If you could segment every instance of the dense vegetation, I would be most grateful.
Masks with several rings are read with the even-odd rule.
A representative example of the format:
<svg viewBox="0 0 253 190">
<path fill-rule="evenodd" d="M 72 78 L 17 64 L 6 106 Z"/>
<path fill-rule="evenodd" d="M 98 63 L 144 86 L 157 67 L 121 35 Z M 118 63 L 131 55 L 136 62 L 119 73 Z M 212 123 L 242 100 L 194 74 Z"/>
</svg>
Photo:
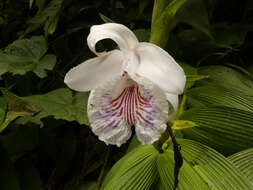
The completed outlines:
<svg viewBox="0 0 253 190">
<path fill-rule="evenodd" d="M 176 118 L 171 124 L 181 149 L 184 163 L 180 171 L 178 189 L 185 190 L 209 189 L 226 190 L 246 190 L 253 189 L 253 42 L 253 1 L 249 0 L 236 1 L 204 0 L 97 0 L 0 0 L 0 156 L 0 190 L 37 190 L 41 189 L 54 190 L 84 190 L 107 189 L 112 190 L 173 189 L 174 179 L 174 152 L 170 137 L 158 145 L 162 151 L 158 152 L 154 146 L 141 146 L 135 137 L 119 148 L 115 146 L 107 146 L 90 131 L 86 108 L 89 93 L 73 92 L 63 82 L 65 74 L 69 69 L 94 56 L 85 42 L 91 25 L 107 22 L 115 22 L 124 24 L 134 31 L 140 41 L 150 41 L 160 46 L 172 55 L 185 70 L 187 77 L 187 83 Z M 115 44 L 108 39 L 98 44 L 101 51 L 115 49 Z"/>
</svg>

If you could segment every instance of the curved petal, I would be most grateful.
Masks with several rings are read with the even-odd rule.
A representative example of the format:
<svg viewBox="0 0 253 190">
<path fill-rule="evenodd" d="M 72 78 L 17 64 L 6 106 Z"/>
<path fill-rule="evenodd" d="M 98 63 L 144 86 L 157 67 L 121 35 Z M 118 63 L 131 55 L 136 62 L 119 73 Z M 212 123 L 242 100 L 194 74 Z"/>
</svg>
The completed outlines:
<svg viewBox="0 0 253 190">
<path fill-rule="evenodd" d="M 88 60 L 71 69 L 65 76 L 64 82 L 66 83 L 68 87 L 74 90 L 79 91 L 89 91 L 96 88 L 101 85 L 105 82 L 114 78 L 117 76 L 120 76 L 123 72 L 122 68 L 124 59 L 122 52 L 118 50 L 114 50 L 104 55 L 91 59 Z"/>
<path fill-rule="evenodd" d="M 139 90 L 139 96 L 141 100 L 139 103 L 138 108 L 136 112 L 135 123 L 135 130 L 138 138 L 142 144 L 151 144 L 160 138 L 161 134 L 165 131 L 166 127 L 166 123 L 169 119 L 168 115 L 169 105 L 166 98 L 165 94 L 158 86 L 147 80 L 143 78 L 138 84 Z"/>
<path fill-rule="evenodd" d="M 125 119 L 124 114 L 120 113 L 122 108 L 116 109 L 114 104 L 112 106 L 112 101 L 116 99 L 121 93 L 125 88 L 131 85 L 132 81 L 129 82 L 124 76 L 122 77 L 118 77 L 106 83 L 102 86 L 92 91 L 89 97 L 88 104 L 88 115 L 91 126 L 92 131 L 98 136 L 100 140 L 105 142 L 107 144 L 111 144 L 115 145 L 120 146 L 128 140 L 131 136 L 131 126 Z M 123 105 L 124 107 L 124 102 Z"/>
<path fill-rule="evenodd" d="M 178 95 L 166 93 L 166 97 L 169 102 L 173 107 L 174 111 L 173 109 L 174 113 L 176 111 L 178 107 L 178 101 L 179 103 L 178 96 Z"/>
<path fill-rule="evenodd" d="M 179 99 L 178 95 L 166 93 L 166 97 L 168 102 L 172 105 L 173 109 L 168 109 L 170 110 L 169 113 L 169 120 L 171 120 L 175 118 L 177 109 L 178 107 L 179 100 L 177 99 Z"/>
<path fill-rule="evenodd" d="M 176 94 L 180 94 L 183 93 L 184 88 L 186 79 L 185 74 L 183 70 L 176 62 L 167 52 L 155 45 L 150 43 L 148 43 L 142 42 L 138 44 L 136 48 L 136 52 L 139 57 L 140 65 L 136 73 L 140 75 L 140 76 L 145 77 L 157 85 L 162 89 L 168 93 Z"/>
<path fill-rule="evenodd" d="M 113 23 L 108 23 L 104 24 L 91 26 L 90 33 L 87 39 L 87 42 L 89 47 L 94 53 L 98 55 L 98 54 L 95 49 L 95 46 L 98 41 L 105 39 L 111 39 L 116 42 L 120 49 L 122 50 L 126 49 L 131 50 L 137 45 L 138 41 L 138 40 L 133 32 L 125 26 L 121 24 Z"/>
</svg>

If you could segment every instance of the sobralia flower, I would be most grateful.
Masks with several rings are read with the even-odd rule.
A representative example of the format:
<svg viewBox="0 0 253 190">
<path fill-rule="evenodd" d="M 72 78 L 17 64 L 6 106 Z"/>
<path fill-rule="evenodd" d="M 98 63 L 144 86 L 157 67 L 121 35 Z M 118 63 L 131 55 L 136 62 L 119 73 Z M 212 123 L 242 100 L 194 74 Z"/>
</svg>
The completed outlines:
<svg viewBox="0 0 253 190">
<path fill-rule="evenodd" d="M 131 136 L 133 127 L 139 140 L 143 144 L 150 144 L 159 139 L 161 134 L 166 130 L 166 122 L 174 115 L 168 110 L 176 111 L 178 104 L 178 95 L 182 93 L 185 85 L 185 75 L 183 70 L 167 52 L 152 43 L 139 42 L 133 32 L 124 25 L 113 23 L 106 23 L 108 24 L 96 25 L 91 27 L 87 40 L 88 45 L 91 51 L 95 53 L 97 57 L 90 59 L 71 69 L 66 75 L 64 81 L 68 87 L 77 91 L 91 91 L 89 97 L 87 111 L 92 130 L 99 138 L 107 144 L 112 144 L 120 146 L 128 140 Z M 95 47 L 97 42 L 104 39 L 111 39 L 116 42 L 119 48 L 102 54 L 96 51 Z"/>
</svg>

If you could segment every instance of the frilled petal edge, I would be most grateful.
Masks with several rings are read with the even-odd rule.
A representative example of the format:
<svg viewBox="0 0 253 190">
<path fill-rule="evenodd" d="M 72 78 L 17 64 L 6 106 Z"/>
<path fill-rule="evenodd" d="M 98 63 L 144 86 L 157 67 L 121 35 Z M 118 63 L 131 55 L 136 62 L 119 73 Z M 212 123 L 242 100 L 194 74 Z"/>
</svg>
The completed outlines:
<svg viewBox="0 0 253 190">
<path fill-rule="evenodd" d="M 107 81 L 111 80 L 111 79 L 116 77 L 122 75 L 123 70 L 122 70 L 124 58 L 122 52 L 118 50 L 114 50 L 104 55 L 94 58 L 88 60 L 71 69 L 66 75 L 64 81 L 67 85 L 70 88 L 77 91 L 89 91 L 98 87 Z"/>
</svg>

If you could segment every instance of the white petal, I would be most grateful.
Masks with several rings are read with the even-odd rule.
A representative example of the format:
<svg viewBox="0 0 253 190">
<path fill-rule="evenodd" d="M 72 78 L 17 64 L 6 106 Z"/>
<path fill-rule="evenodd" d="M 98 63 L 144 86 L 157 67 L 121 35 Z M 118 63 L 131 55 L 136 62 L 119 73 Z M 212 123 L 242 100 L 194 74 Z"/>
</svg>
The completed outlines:
<svg viewBox="0 0 253 190">
<path fill-rule="evenodd" d="M 155 45 L 150 43 L 149 43 L 142 42 L 137 45 L 136 49 L 136 53 L 139 57 L 140 64 L 139 68 L 136 73 L 140 75 L 140 76 L 148 78 L 149 80 L 157 85 L 162 89 L 168 93 L 176 94 L 180 94 L 183 93 L 184 88 L 186 79 L 185 74 L 183 70 L 176 62 L 167 52 Z"/>
<path fill-rule="evenodd" d="M 91 59 L 90 59 L 71 69 L 66 75 L 64 81 L 67 85 L 70 88 L 74 90 L 81 91 L 89 91 L 96 88 L 101 85 L 105 82 L 122 74 L 123 70 L 122 71 L 124 57 L 123 56 L 122 52 L 118 50 L 114 50 L 104 55 Z"/>
<path fill-rule="evenodd" d="M 90 33 L 87 39 L 87 42 L 90 49 L 96 54 L 95 46 L 98 41 L 105 39 L 111 39 L 116 42 L 120 49 L 122 50 L 126 49 L 131 50 L 137 45 L 138 41 L 138 40 L 133 32 L 125 26 L 121 24 L 111 23 L 108 23 L 104 24 L 91 26 Z"/>
<path fill-rule="evenodd" d="M 169 120 L 171 120 L 175 118 L 177 109 L 178 107 L 179 100 L 177 99 L 179 99 L 178 95 L 166 93 L 166 97 L 170 104 L 172 105 L 173 109 L 168 109 L 170 110 L 169 113 Z"/>
<path fill-rule="evenodd" d="M 178 99 L 178 95 L 166 93 L 166 97 L 169 102 L 173 107 L 174 111 L 176 111 L 178 107 L 178 101 L 179 103 Z"/>
<path fill-rule="evenodd" d="M 98 136 L 100 140 L 104 141 L 107 144 L 111 144 L 115 145 L 120 146 L 128 140 L 131 136 L 131 125 L 124 119 L 124 115 L 118 113 L 120 110 L 111 107 L 111 101 L 117 98 L 125 87 L 131 86 L 132 81 L 128 82 L 125 77 L 118 77 L 113 80 L 109 81 L 99 88 L 96 89 L 91 92 L 88 103 L 88 115 L 91 126 L 92 131 Z"/>
<path fill-rule="evenodd" d="M 149 81 L 145 80 L 142 80 L 140 85 L 139 86 L 141 96 L 146 99 L 145 104 L 144 106 L 139 106 L 135 124 L 135 130 L 138 138 L 142 144 L 151 144 L 160 138 L 161 134 L 166 130 L 166 123 L 168 120 L 168 114 L 169 106 L 166 97 L 164 93 L 160 88 Z"/>
</svg>

